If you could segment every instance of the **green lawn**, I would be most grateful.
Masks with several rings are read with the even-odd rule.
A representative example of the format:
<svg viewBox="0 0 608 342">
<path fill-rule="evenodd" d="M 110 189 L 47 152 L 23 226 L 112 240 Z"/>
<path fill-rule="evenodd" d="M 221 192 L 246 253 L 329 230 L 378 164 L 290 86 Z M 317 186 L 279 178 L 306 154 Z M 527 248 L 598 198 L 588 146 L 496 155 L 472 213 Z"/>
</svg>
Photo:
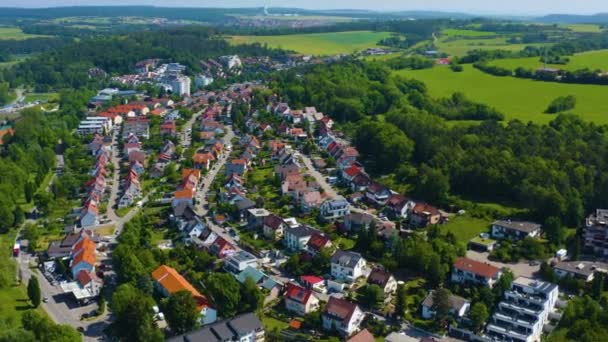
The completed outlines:
<svg viewBox="0 0 608 342">
<path fill-rule="evenodd" d="M 20 28 L 16 27 L 0 27 L 0 40 L 22 40 L 31 38 L 42 37 L 49 37 L 44 35 L 27 34 L 23 32 Z"/>
<path fill-rule="evenodd" d="M 446 97 L 458 91 L 463 93 L 473 100 L 493 106 L 505 114 L 507 120 L 518 119 L 525 122 L 532 121 L 540 123 L 547 123 L 556 116 L 544 113 L 549 103 L 559 96 L 574 95 L 577 99 L 577 105 L 573 111 L 585 119 L 601 124 L 608 123 L 608 101 L 605 101 L 607 87 L 599 85 L 562 84 L 554 82 L 545 82 L 509 77 L 499 77 L 486 74 L 474 68 L 470 65 L 464 65 L 464 71 L 459 73 L 452 72 L 448 67 L 440 66 L 423 70 L 401 70 L 394 73 L 420 80 L 425 82 L 431 95 L 435 97 Z"/>
<path fill-rule="evenodd" d="M 289 324 L 285 322 L 276 319 L 272 317 L 264 316 L 262 318 L 262 322 L 266 331 L 274 331 L 272 330 L 277 329 L 279 331 L 283 330 L 288 328 Z"/>
<path fill-rule="evenodd" d="M 25 99 L 24 102 L 43 101 L 49 101 L 58 100 L 59 98 L 59 94 L 57 93 L 29 93 L 25 95 Z"/>
<path fill-rule="evenodd" d="M 351 53 L 373 47 L 377 46 L 378 41 L 391 36 L 391 32 L 353 31 L 341 32 L 310 34 L 279 35 L 271 36 L 232 36 L 229 41 L 233 44 L 241 44 L 257 42 L 263 44 L 268 44 L 269 47 L 296 51 L 303 54 L 324 55 L 332 55 L 344 53 Z"/>
<path fill-rule="evenodd" d="M 585 68 L 596 69 L 604 71 L 608 71 L 608 50 L 597 50 L 577 54 L 573 56 L 567 56 L 571 60 L 565 65 L 558 64 L 555 65 L 551 64 L 547 65 L 550 67 L 567 70 L 577 70 Z M 523 67 L 527 69 L 536 69 L 543 66 L 543 63 L 541 62 L 539 57 L 531 57 L 527 58 L 519 58 L 496 60 L 491 62 L 491 64 L 514 70 L 518 67 Z"/>
<path fill-rule="evenodd" d="M 458 241 L 466 244 L 471 239 L 477 236 L 483 232 L 488 232 L 491 221 L 476 218 L 466 215 L 461 216 L 455 216 L 450 218 L 450 222 L 446 223 L 441 227 L 453 233 L 454 233 Z"/>
</svg>

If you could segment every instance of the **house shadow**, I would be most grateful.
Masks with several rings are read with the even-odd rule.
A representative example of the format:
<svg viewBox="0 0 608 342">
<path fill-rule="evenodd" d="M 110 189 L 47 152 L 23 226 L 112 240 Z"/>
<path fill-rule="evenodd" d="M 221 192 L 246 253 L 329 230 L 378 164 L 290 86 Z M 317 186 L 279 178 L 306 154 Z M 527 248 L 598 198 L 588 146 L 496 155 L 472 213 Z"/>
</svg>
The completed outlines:
<svg viewBox="0 0 608 342">
<path fill-rule="evenodd" d="M 15 305 L 15 310 L 18 311 L 24 311 L 33 309 L 34 307 L 30 305 L 17 305 L 16 307 Z"/>
</svg>

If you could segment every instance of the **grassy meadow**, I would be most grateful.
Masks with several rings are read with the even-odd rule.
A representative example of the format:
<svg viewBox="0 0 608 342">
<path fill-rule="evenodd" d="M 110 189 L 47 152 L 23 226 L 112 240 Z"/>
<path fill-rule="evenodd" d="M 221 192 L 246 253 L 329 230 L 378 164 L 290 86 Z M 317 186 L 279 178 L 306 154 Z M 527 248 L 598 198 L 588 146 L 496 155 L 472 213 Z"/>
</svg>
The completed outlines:
<svg viewBox="0 0 608 342">
<path fill-rule="evenodd" d="M 604 71 L 608 71 L 608 50 L 597 50 L 595 51 L 590 51 L 577 54 L 567 57 L 571 60 L 567 64 L 561 65 L 563 64 L 548 65 L 548 66 L 571 71 L 585 68 L 594 69 L 598 69 Z M 541 62 L 539 57 L 532 57 L 528 58 L 517 58 L 497 60 L 491 62 L 490 64 L 514 70 L 518 67 L 523 67 L 529 69 L 535 69 L 543 66 L 543 63 Z"/>
<path fill-rule="evenodd" d="M 517 119 L 526 122 L 531 121 L 539 123 L 546 123 L 552 120 L 556 115 L 543 113 L 550 102 L 559 96 L 574 95 L 577 99 L 577 104 L 573 112 L 578 114 L 585 119 L 602 124 L 608 123 L 608 103 L 605 99 L 608 88 L 604 86 L 594 85 L 563 84 L 552 82 L 545 82 L 509 77 L 499 77 L 486 74 L 474 68 L 470 65 L 465 65 L 463 72 L 458 73 L 451 71 L 449 67 L 439 66 L 430 69 L 418 70 L 406 70 L 396 71 L 396 73 L 425 82 L 430 93 L 436 97 L 446 97 L 458 91 L 463 93 L 471 99 L 480 102 L 493 106 L 505 114 L 506 120 Z"/>
<path fill-rule="evenodd" d="M 568 28 L 574 32 L 589 33 L 598 33 L 603 31 L 603 30 L 600 25 L 594 24 L 565 24 L 561 26 Z"/>
<path fill-rule="evenodd" d="M 42 37 L 48 37 L 43 35 L 28 34 L 23 32 L 20 28 L 16 27 L 0 27 L 0 40 L 23 40 L 31 38 Z"/>
<path fill-rule="evenodd" d="M 309 34 L 279 35 L 269 36 L 233 36 L 228 40 L 233 44 L 239 44 L 256 43 L 266 44 L 270 47 L 296 51 L 296 53 L 318 55 L 332 55 L 344 53 L 350 53 L 377 46 L 378 41 L 391 36 L 391 32 L 353 31 L 347 32 L 340 32 Z"/>
<path fill-rule="evenodd" d="M 508 37 L 499 36 L 488 38 L 475 38 L 473 35 L 473 38 L 464 38 L 460 39 L 448 38 L 442 38 L 437 41 L 435 45 L 439 51 L 452 56 L 462 56 L 466 55 L 468 51 L 475 50 L 497 50 L 497 49 L 509 51 L 518 51 L 522 50 L 527 46 L 542 46 L 542 43 L 536 44 L 515 44 L 507 42 Z"/>
</svg>

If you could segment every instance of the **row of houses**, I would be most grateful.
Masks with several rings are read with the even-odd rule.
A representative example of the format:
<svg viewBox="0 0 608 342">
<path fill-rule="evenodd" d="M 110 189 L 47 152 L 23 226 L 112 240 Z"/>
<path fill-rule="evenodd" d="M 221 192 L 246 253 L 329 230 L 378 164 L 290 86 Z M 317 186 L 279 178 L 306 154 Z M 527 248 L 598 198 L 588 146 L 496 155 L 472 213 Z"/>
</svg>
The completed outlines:
<svg viewBox="0 0 608 342">
<path fill-rule="evenodd" d="M 142 196 L 142 185 L 140 181 L 140 178 L 145 171 L 146 155 L 142 148 L 142 144 L 139 139 L 135 134 L 130 134 L 126 140 L 124 147 L 124 152 L 123 157 L 128 160 L 129 165 L 129 169 L 124 179 L 124 182 L 122 188 L 123 192 L 118 202 L 118 207 L 123 208 L 128 207 L 134 204 L 136 200 Z"/>
<path fill-rule="evenodd" d="M 106 180 L 108 163 L 110 163 L 112 150 L 111 149 L 111 140 L 105 138 L 98 134 L 95 134 L 91 142 L 87 146 L 88 150 L 95 156 L 95 163 L 90 173 L 91 178 L 85 183 L 84 187 L 85 195 L 83 201 L 83 205 L 78 215 L 79 226 L 83 228 L 92 228 L 99 224 L 99 207 L 102 200 L 104 198 L 107 185 Z"/>
</svg>

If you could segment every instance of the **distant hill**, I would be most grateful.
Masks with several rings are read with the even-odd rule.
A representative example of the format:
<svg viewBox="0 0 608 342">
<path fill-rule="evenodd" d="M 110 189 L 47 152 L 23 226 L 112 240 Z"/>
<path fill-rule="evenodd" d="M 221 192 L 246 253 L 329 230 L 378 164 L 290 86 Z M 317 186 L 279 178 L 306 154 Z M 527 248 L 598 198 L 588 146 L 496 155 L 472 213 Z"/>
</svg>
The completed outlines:
<svg viewBox="0 0 608 342">
<path fill-rule="evenodd" d="M 582 15 L 560 14 L 553 14 L 540 17 L 534 20 L 545 23 L 556 23 L 577 24 L 588 23 L 599 24 L 603 24 L 608 23 L 608 13 L 597 13 L 599 14 L 587 15 Z"/>
</svg>

